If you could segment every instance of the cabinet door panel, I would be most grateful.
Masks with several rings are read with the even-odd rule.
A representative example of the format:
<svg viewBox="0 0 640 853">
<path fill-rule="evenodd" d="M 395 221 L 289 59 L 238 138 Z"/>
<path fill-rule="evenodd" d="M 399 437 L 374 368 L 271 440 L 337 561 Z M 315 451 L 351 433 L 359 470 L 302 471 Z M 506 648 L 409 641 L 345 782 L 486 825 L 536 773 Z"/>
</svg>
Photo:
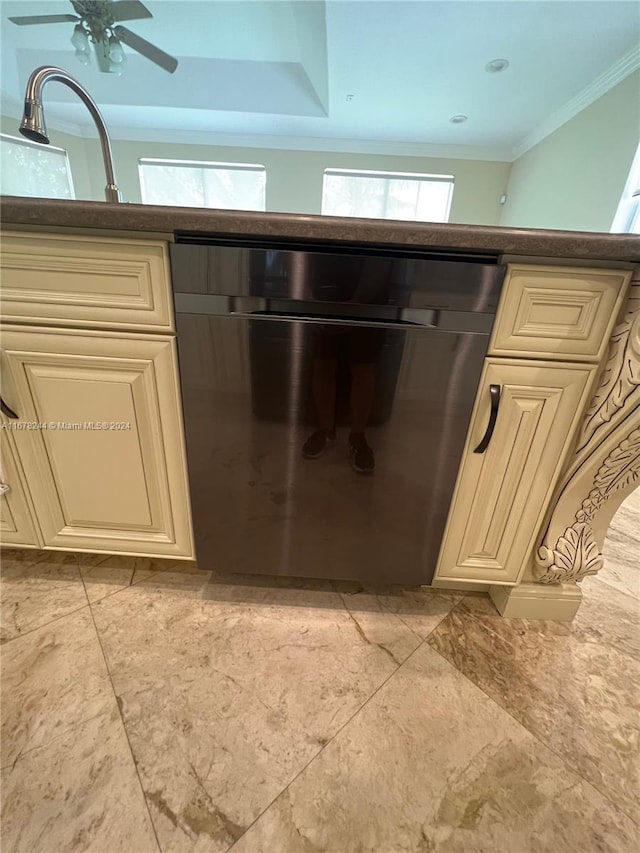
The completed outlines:
<svg viewBox="0 0 640 853">
<path fill-rule="evenodd" d="M 28 503 L 23 485 L 21 472 L 15 456 L 11 440 L 3 428 L 0 441 L 1 458 L 0 463 L 0 482 L 2 489 L 0 496 L 0 545 L 13 547 L 39 547 L 40 543 L 36 528 Z M 3 419 L 2 424 L 7 424 Z"/>
<path fill-rule="evenodd" d="M 542 520 L 543 509 L 556 482 L 574 425 L 582 410 L 594 368 L 579 366 L 488 359 L 485 367 L 440 557 L 436 576 L 442 578 L 514 584 L 522 572 Z M 497 421 L 489 446 L 483 454 L 473 453 L 485 431 L 489 417 L 489 384 L 501 385 L 501 396 Z"/>
<path fill-rule="evenodd" d="M 192 553 L 173 340 L 148 336 L 111 336 L 12 329 L 3 334 L 3 378 L 10 388 L 22 421 L 40 424 L 40 428 L 15 432 L 15 437 L 29 483 L 34 483 L 33 498 L 46 546 L 189 557 Z"/>
</svg>

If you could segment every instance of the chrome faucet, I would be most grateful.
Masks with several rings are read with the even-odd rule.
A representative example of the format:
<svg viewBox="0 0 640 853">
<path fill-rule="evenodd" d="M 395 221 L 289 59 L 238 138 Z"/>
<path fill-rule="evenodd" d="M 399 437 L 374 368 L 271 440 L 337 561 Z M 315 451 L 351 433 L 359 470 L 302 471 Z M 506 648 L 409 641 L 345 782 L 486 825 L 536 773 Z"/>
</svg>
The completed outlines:
<svg viewBox="0 0 640 853">
<path fill-rule="evenodd" d="M 27 83 L 23 117 L 19 128 L 22 135 L 31 140 L 43 144 L 49 144 L 50 141 L 46 130 L 42 97 L 44 87 L 48 81 L 53 80 L 63 83 L 75 92 L 86 105 L 96 124 L 100 140 L 107 181 L 105 196 L 108 202 L 122 202 L 122 197 L 117 185 L 110 142 L 105 122 L 96 104 L 83 86 L 62 69 L 52 66 L 42 66 L 33 71 Z"/>
</svg>

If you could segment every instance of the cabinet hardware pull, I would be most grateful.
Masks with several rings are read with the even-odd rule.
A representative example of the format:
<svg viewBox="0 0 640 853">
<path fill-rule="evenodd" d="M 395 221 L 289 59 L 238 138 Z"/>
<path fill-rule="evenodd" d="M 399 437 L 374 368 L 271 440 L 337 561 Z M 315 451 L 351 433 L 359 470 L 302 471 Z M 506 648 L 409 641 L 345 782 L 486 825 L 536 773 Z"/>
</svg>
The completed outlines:
<svg viewBox="0 0 640 853">
<path fill-rule="evenodd" d="M 19 415 L 14 412 L 4 401 L 0 396 L 0 409 L 5 416 L 12 419 L 19 419 Z"/>
<path fill-rule="evenodd" d="M 485 434 L 480 442 L 473 452 L 476 453 L 483 453 L 488 447 L 493 434 L 497 418 L 501 394 L 501 387 L 497 384 L 491 384 L 489 388 L 491 401 L 490 417 Z"/>
</svg>

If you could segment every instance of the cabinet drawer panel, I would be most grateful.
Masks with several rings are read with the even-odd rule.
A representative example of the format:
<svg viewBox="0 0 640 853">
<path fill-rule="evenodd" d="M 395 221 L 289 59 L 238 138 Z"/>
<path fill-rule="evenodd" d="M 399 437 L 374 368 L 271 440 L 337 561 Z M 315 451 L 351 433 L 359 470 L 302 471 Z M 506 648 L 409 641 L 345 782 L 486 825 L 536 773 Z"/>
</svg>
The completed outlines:
<svg viewBox="0 0 640 853">
<path fill-rule="evenodd" d="M 0 300 L 3 318 L 26 322 L 50 323 L 58 325 L 135 328 L 143 330 L 171 330 L 173 326 L 167 247 L 161 242 L 62 235 L 54 236 L 23 232 L 6 233 L 2 235 Z"/>
<path fill-rule="evenodd" d="M 18 430 L 14 436 L 28 481 L 39 485 L 32 495 L 45 546 L 79 550 L 94 550 L 185 557 L 192 556 L 191 536 L 173 338 L 77 334 L 13 329 L 3 332 L 3 389 L 23 424 L 33 423 L 37 428 Z"/>
<path fill-rule="evenodd" d="M 450 513 L 436 576 L 442 578 L 502 583 L 515 583 L 524 567 L 541 523 L 544 509 L 554 487 L 576 423 L 582 412 L 595 367 L 488 359 L 486 365 Z M 501 396 L 495 428 L 488 447 L 483 454 L 474 452 L 486 429 L 489 418 L 489 384 L 500 384 Z"/>
<path fill-rule="evenodd" d="M 604 353 L 610 333 L 622 304 L 632 271 L 602 269 L 509 265 L 508 272 L 489 350 L 491 355 L 538 355 L 550 358 L 556 356 L 563 359 L 599 360 Z"/>
<path fill-rule="evenodd" d="M 0 497 L 0 545 L 13 547 L 39 547 L 40 543 L 36 528 L 27 500 L 23 485 L 23 480 L 10 438 L 5 430 L 6 420 L 2 419 L 3 428 L 0 437 L 1 458 L 0 463 L 0 482 L 3 488 Z"/>
</svg>

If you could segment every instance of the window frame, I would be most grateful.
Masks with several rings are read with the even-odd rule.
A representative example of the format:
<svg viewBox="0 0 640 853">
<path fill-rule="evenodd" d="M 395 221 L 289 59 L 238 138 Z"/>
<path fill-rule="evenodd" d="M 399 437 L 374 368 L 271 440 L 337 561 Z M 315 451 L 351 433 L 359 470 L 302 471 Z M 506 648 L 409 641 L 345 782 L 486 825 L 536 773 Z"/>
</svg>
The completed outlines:
<svg viewBox="0 0 640 853">
<path fill-rule="evenodd" d="M 5 141 L 25 147 L 34 150 L 41 150 L 44 148 L 50 151 L 58 152 L 63 154 L 65 163 L 67 176 L 71 195 L 70 200 L 76 200 L 76 194 L 68 151 L 63 148 L 49 144 L 38 143 L 20 136 L 16 137 L 10 134 L 4 132 L 0 132 L 0 142 Z M 30 196 L 34 198 L 39 198 L 43 196 Z M 57 197 L 48 196 L 48 198 L 61 198 Z"/>
<path fill-rule="evenodd" d="M 213 161 L 187 160 L 171 158 L 162 158 L 140 157 L 138 161 L 138 173 L 142 204 L 153 204 L 145 201 L 145 190 L 144 169 L 145 165 L 182 168 L 189 167 L 201 169 L 233 171 L 263 173 L 265 181 L 265 191 L 264 206 L 262 210 L 238 208 L 215 208 L 203 207 L 199 209 L 228 209 L 239 210 L 243 212 L 266 212 L 266 199 L 267 169 L 263 164 Z M 172 205 L 162 205 L 168 207 Z"/>
<path fill-rule="evenodd" d="M 411 172 L 351 169 L 335 167 L 328 167 L 323 170 L 322 197 L 321 209 L 322 215 L 332 216 L 337 214 L 325 214 L 324 210 L 325 204 L 325 177 L 330 176 L 382 179 L 389 181 L 396 180 L 409 180 L 422 183 L 447 183 L 450 188 L 443 220 L 437 220 L 443 224 L 448 223 L 450 215 L 455 184 L 455 176 L 447 174 L 417 173 Z M 381 217 L 386 221 L 413 221 L 418 223 L 435 222 L 435 220 L 423 220 L 419 219 L 409 220 L 392 219 Z M 355 215 L 347 214 L 356 218 L 380 218 L 378 217 L 359 217 Z M 386 191 L 388 196 L 389 183 L 387 184 Z"/>
<path fill-rule="evenodd" d="M 633 226 L 640 220 L 640 144 L 639 144 L 621 197 L 609 233 L 639 234 L 640 231 L 632 231 Z"/>
</svg>

